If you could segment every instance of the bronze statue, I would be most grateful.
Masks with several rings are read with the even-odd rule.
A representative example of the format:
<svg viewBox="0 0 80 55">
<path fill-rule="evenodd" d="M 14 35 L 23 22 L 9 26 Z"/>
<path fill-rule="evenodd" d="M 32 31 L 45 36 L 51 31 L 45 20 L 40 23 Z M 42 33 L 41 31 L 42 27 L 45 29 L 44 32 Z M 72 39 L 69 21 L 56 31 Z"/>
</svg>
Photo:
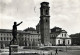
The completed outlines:
<svg viewBox="0 0 80 55">
<path fill-rule="evenodd" d="M 11 55 L 11 49 L 10 45 L 13 45 L 18 44 L 17 41 L 17 26 L 18 26 L 22 23 L 21 21 L 18 25 L 17 22 L 14 22 L 13 28 L 12 31 L 13 38 L 10 42 L 9 47 L 9 55 Z"/>
<path fill-rule="evenodd" d="M 12 41 L 14 45 L 14 41 L 17 41 L 17 26 L 18 26 L 23 22 L 21 22 L 17 24 L 17 22 L 14 22 L 13 28 L 12 31 L 13 38 Z"/>
</svg>

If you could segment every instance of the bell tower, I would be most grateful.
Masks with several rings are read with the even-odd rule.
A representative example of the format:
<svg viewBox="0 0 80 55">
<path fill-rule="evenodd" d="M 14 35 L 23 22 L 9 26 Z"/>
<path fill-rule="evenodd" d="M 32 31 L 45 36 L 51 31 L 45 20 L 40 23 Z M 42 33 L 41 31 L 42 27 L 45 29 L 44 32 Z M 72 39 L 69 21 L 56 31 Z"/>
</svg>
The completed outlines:
<svg viewBox="0 0 80 55">
<path fill-rule="evenodd" d="M 48 45 L 50 42 L 50 35 L 49 31 L 50 29 L 50 21 L 49 10 L 50 6 L 49 8 L 49 3 L 47 2 L 43 2 L 41 3 L 40 12 L 40 26 L 41 38 L 41 43 L 45 45 Z"/>
</svg>

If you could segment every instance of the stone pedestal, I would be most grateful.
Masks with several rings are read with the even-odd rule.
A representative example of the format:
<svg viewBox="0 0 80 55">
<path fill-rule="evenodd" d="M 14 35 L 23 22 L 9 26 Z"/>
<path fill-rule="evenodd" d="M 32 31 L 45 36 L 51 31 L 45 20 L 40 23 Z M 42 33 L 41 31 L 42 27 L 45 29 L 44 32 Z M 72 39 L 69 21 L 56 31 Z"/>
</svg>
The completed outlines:
<svg viewBox="0 0 80 55">
<path fill-rule="evenodd" d="M 10 45 L 11 51 L 12 52 L 18 52 L 18 45 Z"/>
<path fill-rule="evenodd" d="M 18 46 L 20 45 L 10 45 L 9 48 L 9 55 L 13 55 L 13 54 L 18 52 Z"/>
<path fill-rule="evenodd" d="M 19 47 L 17 39 L 13 39 L 10 41 L 9 50 L 9 55 L 13 55 L 13 53 L 17 53 L 18 51 L 18 45 Z"/>
</svg>

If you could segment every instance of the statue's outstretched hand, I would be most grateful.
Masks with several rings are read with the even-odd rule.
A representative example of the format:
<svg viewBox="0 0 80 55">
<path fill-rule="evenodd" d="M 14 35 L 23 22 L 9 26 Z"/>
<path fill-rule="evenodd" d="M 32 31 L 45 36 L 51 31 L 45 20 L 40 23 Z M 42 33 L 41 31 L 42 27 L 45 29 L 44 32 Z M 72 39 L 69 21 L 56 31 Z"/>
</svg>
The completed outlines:
<svg viewBox="0 0 80 55">
<path fill-rule="evenodd" d="M 20 23 L 15 26 L 19 26 L 23 21 L 20 22 Z"/>
</svg>

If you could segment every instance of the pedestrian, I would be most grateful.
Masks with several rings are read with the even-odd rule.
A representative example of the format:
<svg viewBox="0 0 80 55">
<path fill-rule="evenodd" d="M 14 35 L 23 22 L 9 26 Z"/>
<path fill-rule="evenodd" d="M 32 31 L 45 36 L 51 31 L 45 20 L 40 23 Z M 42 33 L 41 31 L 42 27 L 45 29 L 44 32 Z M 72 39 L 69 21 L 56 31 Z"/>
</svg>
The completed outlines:
<svg viewBox="0 0 80 55">
<path fill-rule="evenodd" d="M 56 50 L 54 51 L 56 51 L 55 55 L 59 55 L 58 54 L 57 50 L 58 51 L 56 47 Z"/>
<path fill-rule="evenodd" d="M 52 51 L 51 54 L 52 55 Z"/>
</svg>

